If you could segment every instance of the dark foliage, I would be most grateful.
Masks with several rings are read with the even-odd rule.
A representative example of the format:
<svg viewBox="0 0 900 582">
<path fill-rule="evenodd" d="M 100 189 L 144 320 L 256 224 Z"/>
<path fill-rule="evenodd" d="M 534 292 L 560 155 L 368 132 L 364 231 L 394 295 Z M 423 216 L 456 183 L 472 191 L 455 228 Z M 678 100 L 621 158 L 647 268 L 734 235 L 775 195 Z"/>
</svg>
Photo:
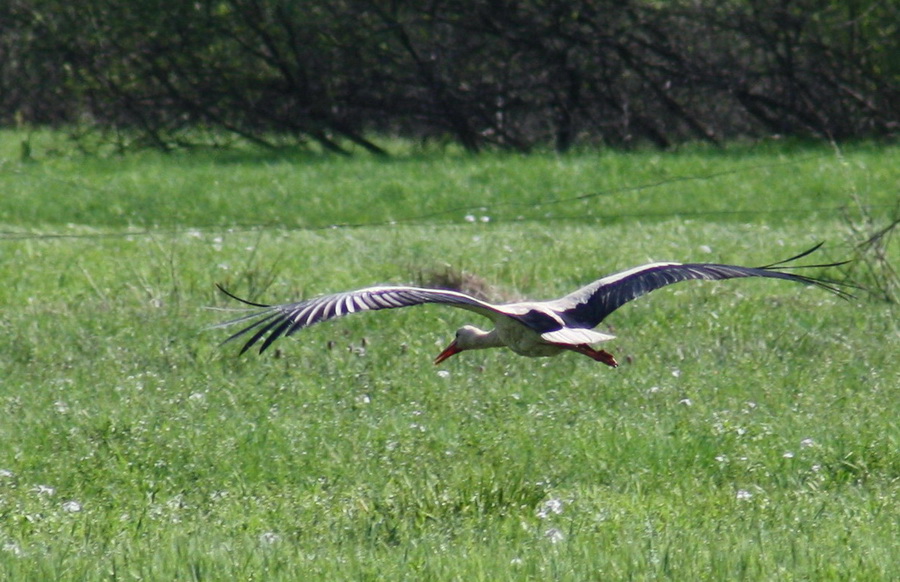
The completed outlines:
<svg viewBox="0 0 900 582">
<path fill-rule="evenodd" d="M 562 152 L 580 142 L 618 146 L 647 142 L 662 147 L 689 140 L 719 141 L 739 136 L 796 135 L 838 140 L 896 134 L 900 109 L 900 3 L 871 0 L 736 0 L 732 1 L 542 0 L 390 0 L 197 0 L 192 2 L 95 0 L 12 0 L 0 9 L 0 122 L 84 127 L 122 137 L 122 144 L 166 149 L 196 142 L 204 128 L 266 145 L 312 140 L 330 151 L 346 152 L 352 143 L 377 154 L 384 151 L 367 136 L 392 133 L 417 138 L 451 138 L 473 152 L 489 144 L 523 150 L 549 143 Z"/>
</svg>

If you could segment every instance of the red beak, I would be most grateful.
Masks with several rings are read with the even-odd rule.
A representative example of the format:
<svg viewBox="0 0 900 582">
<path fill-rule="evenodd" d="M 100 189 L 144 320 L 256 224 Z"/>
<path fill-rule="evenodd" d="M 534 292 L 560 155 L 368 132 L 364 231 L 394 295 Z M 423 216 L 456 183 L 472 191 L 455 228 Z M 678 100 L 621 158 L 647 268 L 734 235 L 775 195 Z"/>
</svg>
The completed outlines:
<svg viewBox="0 0 900 582">
<path fill-rule="evenodd" d="M 437 365 L 454 355 L 462 351 L 464 351 L 457 346 L 457 342 L 455 340 L 436 357 L 433 364 Z"/>
</svg>

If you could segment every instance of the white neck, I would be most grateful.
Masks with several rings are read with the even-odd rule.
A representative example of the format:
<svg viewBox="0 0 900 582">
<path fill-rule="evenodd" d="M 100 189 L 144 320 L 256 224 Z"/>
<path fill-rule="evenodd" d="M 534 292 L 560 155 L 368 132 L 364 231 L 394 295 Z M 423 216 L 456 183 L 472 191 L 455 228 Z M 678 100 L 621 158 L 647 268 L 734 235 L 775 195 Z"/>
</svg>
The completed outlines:
<svg viewBox="0 0 900 582">
<path fill-rule="evenodd" d="M 501 347 L 505 346 L 496 329 L 489 331 L 485 331 L 472 326 L 465 326 L 457 331 L 457 346 L 464 350 L 483 349 Z"/>
</svg>

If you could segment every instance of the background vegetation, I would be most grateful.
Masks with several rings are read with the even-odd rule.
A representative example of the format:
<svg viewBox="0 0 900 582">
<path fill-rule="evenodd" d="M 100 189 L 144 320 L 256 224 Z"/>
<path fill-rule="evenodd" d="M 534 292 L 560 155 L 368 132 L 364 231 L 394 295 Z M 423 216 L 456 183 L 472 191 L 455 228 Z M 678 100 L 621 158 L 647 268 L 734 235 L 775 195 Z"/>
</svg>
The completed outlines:
<svg viewBox="0 0 900 582">
<path fill-rule="evenodd" d="M 891 580 L 900 577 L 900 434 L 896 420 L 900 366 L 896 299 L 897 213 L 898 148 L 693 147 L 670 153 L 469 154 L 409 149 L 403 158 L 343 157 L 294 152 L 262 156 L 257 151 L 144 153 L 103 159 L 56 151 L 59 135 L 34 133 L 30 161 L 21 161 L 22 134 L 4 134 L 0 146 L 0 408 L 0 578 L 15 580 L 403 579 L 428 580 L 742 579 Z M 677 285 L 625 306 L 607 322 L 619 338 L 606 346 L 624 363 L 616 371 L 576 355 L 535 361 L 499 351 L 465 354 L 436 369 L 430 362 L 458 325 L 477 322 L 468 314 L 432 307 L 356 316 L 307 330 L 266 356 L 236 357 L 237 346 L 218 346 L 224 331 L 203 329 L 234 314 L 209 310 L 235 306 L 215 291 L 216 281 L 254 299 L 276 301 L 380 282 L 428 282 L 452 275 L 497 297 L 555 297 L 587 280 L 651 260 L 711 260 L 754 265 L 783 258 L 826 239 L 822 260 L 855 258 L 853 265 L 826 273 L 884 291 L 846 302 L 821 291 L 767 280 Z"/>
<path fill-rule="evenodd" d="M 692 140 L 720 144 L 734 137 L 784 135 L 833 140 L 896 135 L 900 116 L 900 3 L 875 0 L 775 0 L 703 1 L 596 0 L 510 1 L 283 0 L 111 1 L 13 0 L 0 4 L 0 123 L 65 126 L 76 135 L 98 129 L 119 147 L 148 146 L 164 149 L 200 142 L 226 144 L 225 135 L 271 146 L 311 142 L 338 153 L 358 146 L 381 154 L 387 148 L 378 135 L 399 135 L 416 139 L 451 139 L 472 152 L 490 144 L 523 151 L 542 144 L 563 151 L 579 143 L 668 146 Z"/>
</svg>

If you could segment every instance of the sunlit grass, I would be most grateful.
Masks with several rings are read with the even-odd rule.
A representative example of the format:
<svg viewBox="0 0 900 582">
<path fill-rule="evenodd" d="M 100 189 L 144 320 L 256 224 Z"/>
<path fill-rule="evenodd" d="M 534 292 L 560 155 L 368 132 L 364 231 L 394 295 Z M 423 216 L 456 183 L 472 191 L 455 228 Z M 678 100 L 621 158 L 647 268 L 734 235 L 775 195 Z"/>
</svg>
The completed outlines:
<svg viewBox="0 0 900 582">
<path fill-rule="evenodd" d="M 896 148 L 856 147 L 841 155 L 824 146 L 797 150 L 771 146 L 735 147 L 731 153 L 698 148 L 665 154 L 653 151 L 628 153 L 585 151 L 566 156 L 497 154 L 480 156 L 426 153 L 385 160 L 362 156 L 347 163 L 328 157 L 299 152 L 212 152 L 142 153 L 123 158 L 64 157 L 50 148 L 35 148 L 34 162 L 14 163 L 19 134 L 6 135 L 4 150 L 8 157 L 0 177 L 0 224 L 24 227 L 75 224 L 103 227 L 216 227 L 269 226 L 320 228 L 336 224 L 367 224 L 397 221 L 429 224 L 487 219 L 495 223 L 588 220 L 602 223 L 667 220 L 674 215 L 706 221 L 775 224 L 833 217 L 858 192 L 881 212 L 896 204 L 895 171 Z"/>
<path fill-rule="evenodd" d="M 711 183 L 700 181 L 692 203 L 685 183 L 645 192 L 652 218 L 515 221 L 547 209 L 512 204 L 601 189 L 584 153 L 570 158 L 500 156 L 375 160 L 222 161 L 214 156 L 129 158 L 118 162 L 40 157 L 29 165 L 7 159 L 3 181 L 24 201 L 30 187 L 37 209 L 3 199 L 4 232 L 78 235 L 73 238 L 7 238 L 0 242 L 0 407 L 0 573 L 8 579 L 570 579 L 896 579 L 900 465 L 898 319 L 894 306 L 860 299 L 847 302 L 820 291 L 769 280 L 686 284 L 659 291 L 622 309 L 607 321 L 619 338 L 607 346 L 624 364 L 615 371 L 574 355 L 532 361 L 501 350 L 461 355 L 438 369 L 430 363 L 458 325 L 479 322 L 471 315 L 434 306 L 356 316 L 312 328 L 279 344 L 277 354 L 236 358 L 236 345 L 218 346 L 225 333 L 205 328 L 231 315 L 208 309 L 236 307 L 214 290 L 216 281 L 260 300 L 275 301 L 376 283 L 406 283 L 444 265 L 474 273 L 508 293 L 548 299 L 605 273 L 653 260 L 704 260 L 759 264 L 786 257 L 826 239 L 825 259 L 840 259 L 846 252 L 839 213 L 753 214 L 739 220 L 662 215 L 667 210 L 719 208 Z M 768 184 L 790 184 L 799 202 L 840 208 L 854 192 L 874 205 L 890 203 L 884 169 L 896 166 L 896 153 L 862 150 L 845 158 L 819 157 L 815 164 L 827 179 L 802 164 L 768 169 Z M 652 156 L 659 176 L 780 162 L 809 152 L 749 152 L 732 156 L 700 152 Z M 324 224 L 383 220 L 460 207 L 434 224 L 315 230 L 228 230 L 227 224 Z M 734 202 L 768 213 L 781 202 L 749 174 L 729 185 Z M 273 192 L 277 180 L 320 190 L 320 203 L 299 187 L 272 208 L 258 208 L 257 192 Z M 624 212 L 644 196 L 611 193 L 597 212 Z M 653 177 L 622 170 L 601 188 L 631 187 Z M 392 178 L 399 206 L 367 199 L 367 192 L 387 192 Z M 70 183 L 89 183 L 86 200 L 71 200 Z M 493 192 L 495 208 L 479 211 L 479 193 Z M 54 198 L 63 208 L 90 207 L 76 219 L 53 207 Z M 210 180 L 220 180 L 222 198 L 210 203 Z M 129 226 L 165 227 L 123 236 Z M 601 154 L 628 168 L 629 156 Z M 157 197 L 160 205 L 142 208 L 137 200 Z"/>
</svg>

